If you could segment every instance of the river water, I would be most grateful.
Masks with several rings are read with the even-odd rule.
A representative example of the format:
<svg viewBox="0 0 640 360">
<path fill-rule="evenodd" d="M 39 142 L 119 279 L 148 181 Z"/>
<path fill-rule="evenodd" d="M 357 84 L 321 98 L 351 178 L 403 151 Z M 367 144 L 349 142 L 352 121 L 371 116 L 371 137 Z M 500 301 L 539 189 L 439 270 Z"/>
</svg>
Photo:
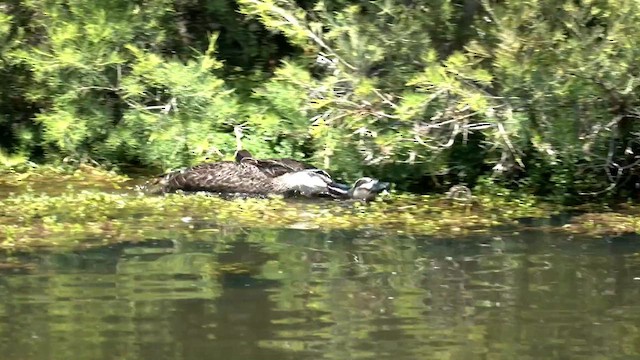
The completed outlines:
<svg viewBox="0 0 640 360">
<path fill-rule="evenodd" d="M 410 236 L 392 236 L 360 231 L 272 230 L 226 228 L 212 234 L 208 241 L 190 241 L 188 236 L 65 252 L 46 251 L 0 257 L 0 359 L 227 359 L 279 360 L 284 359 L 633 359 L 640 358 L 640 241 L 635 238 L 590 239 L 533 231 L 444 239 Z"/>
</svg>

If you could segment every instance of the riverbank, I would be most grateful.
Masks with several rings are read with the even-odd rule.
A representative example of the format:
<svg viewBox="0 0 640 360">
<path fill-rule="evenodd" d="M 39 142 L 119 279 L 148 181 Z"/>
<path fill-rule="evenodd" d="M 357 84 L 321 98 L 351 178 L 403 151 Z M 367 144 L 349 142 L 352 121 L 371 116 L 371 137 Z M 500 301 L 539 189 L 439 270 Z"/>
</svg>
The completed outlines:
<svg viewBox="0 0 640 360">
<path fill-rule="evenodd" d="M 600 236 L 606 236 L 637 232 L 640 228 L 640 212 L 630 206 L 622 207 L 615 212 L 603 206 L 595 206 L 588 210 L 567 208 L 544 203 L 530 196 L 504 191 L 494 191 L 490 194 L 475 194 L 471 202 L 460 202 L 448 199 L 443 195 L 418 195 L 394 193 L 367 204 L 326 200 L 286 199 L 275 197 L 263 199 L 223 199 L 217 196 L 172 194 L 164 196 L 149 196 L 135 188 L 142 181 L 88 166 L 71 171 L 51 168 L 41 168 L 26 172 L 3 172 L 0 182 L 0 248 L 8 250 L 47 247 L 83 247 L 127 241 L 131 242 L 171 238 L 177 236 L 195 239 L 210 237 L 212 232 L 223 232 L 230 228 L 279 228 L 337 230 L 363 230 L 406 235 L 427 235 L 439 237 L 452 237 L 477 232 L 485 232 L 501 228 L 515 233 L 531 225 L 522 219 L 546 219 L 559 214 L 578 211 L 582 213 L 559 225 L 539 220 L 535 226 L 549 231 Z"/>
</svg>

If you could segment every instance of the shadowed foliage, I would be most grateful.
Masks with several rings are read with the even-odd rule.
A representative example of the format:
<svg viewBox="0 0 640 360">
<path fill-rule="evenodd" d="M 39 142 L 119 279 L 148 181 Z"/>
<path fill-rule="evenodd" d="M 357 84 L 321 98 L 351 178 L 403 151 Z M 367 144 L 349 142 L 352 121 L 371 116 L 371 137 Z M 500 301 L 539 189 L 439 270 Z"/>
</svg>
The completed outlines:
<svg viewBox="0 0 640 360">
<path fill-rule="evenodd" d="M 334 177 L 352 180 L 367 175 L 394 182 L 400 188 L 419 192 L 444 191 L 456 183 L 473 187 L 489 181 L 565 202 L 601 200 L 606 196 L 634 197 L 638 185 L 639 113 L 638 93 L 640 8 L 634 0 L 580 1 L 563 0 L 507 2 L 472 0 L 444 0 L 425 2 L 392 0 L 356 1 L 228 0 L 70 1 L 29 0 L 0 3 L 0 80 L 5 84 L 0 91 L 0 158 L 2 166 L 11 168 L 29 161 L 72 164 L 94 162 L 126 171 L 138 168 L 164 171 L 214 160 L 230 159 L 236 147 L 235 128 L 244 129 L 242 144 L 258 158 L 292 158 L 329 171 Z"/>
</svg>

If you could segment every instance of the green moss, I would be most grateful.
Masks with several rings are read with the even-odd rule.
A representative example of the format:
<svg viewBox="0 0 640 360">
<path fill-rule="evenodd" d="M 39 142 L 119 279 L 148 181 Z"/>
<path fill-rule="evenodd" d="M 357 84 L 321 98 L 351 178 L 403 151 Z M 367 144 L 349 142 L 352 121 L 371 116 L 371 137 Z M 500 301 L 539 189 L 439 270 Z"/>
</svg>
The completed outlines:
<svg viewBox="0 0 640 360">
<path fill-rule="evenodd" d="M 608 212 L 583 214 L 572 219 L 572 222 L 562 227 L 562 231 L 569 232 L 575 234 L 587 234 L 596 236 L 611 235 L 619 235 L 627 233 L 640 233 L 640 213 L 633 211 L 629 213 L 620 213 Z"/>
<path fill-rule="evenodd" d="M 509 193 L 505 195 L 478 195 L 468 202 L 457 202 L 442 196 L 421 196 L 402 193 L 393 193 L 368 204 L 326 200 L 286 199 L 276 196 L 264 199 L 251 198 L 226 200 L 216 196 L 171 194 L 164 196 L 152 196 L 137 192 L 131 179 L 107 172 L 88 168 L 69 172 L 54 172 L 50 169 L 27 173 L 3 173 L 0 189 L 15 189 L 0 201 L 0 247 L 5 249 L 44 246 L 73 247 L 124 241 L 143 241 L 150 239 L 179 237 L 183 238 L 204 239 L 210 237 L 212 232 L 219 232 L 232 227 L 319 229 L 367 229 L 390 233 L 436 235 L 447 236 L 486 231 L 497 225 L 512 224 L 515 219 L 523 217 L 546 217 L 561 210 L 538 202 L 532 197 Z M 610 231 L 638 231 L 639 222 L 633 214 L 602 213 L 598 215 L 578 217 L 575 222 L 560 229 L 562 231 L 600 234 Z M 57 179 L 54 184 L 50 180 L 53 176 Z"/>
</svg>

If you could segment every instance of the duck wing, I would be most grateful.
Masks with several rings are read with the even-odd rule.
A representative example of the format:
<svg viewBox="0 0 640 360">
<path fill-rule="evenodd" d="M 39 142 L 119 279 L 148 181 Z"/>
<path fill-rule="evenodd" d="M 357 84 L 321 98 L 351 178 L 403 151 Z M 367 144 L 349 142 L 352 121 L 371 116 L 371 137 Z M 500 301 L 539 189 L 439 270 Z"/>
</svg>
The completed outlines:
<svg viewBox="0 0 640 360">
<path fill-rule="evenodd" d="M 250 160 L 252 163 L 269 176 L 276 177 L 289 173 L 297 172 L 307 170 L 319 170 L 324 172 L 328 177 L 329 175 L 325 172 L 312 165 L 288 158 L 281 158 L 277 159 L 273 158 L 274 159 L 254 159 Z"/>
<path fill-rule="evenodd" d="M 245 163 L 250 164 L 256 167 L 266 175 L 272 178 L 278 177 L 288 173 L 296 172 L 301 170 L 291 164 L 286 163 L 276 159 L 268 159 L 260 160 L 256 159 L 253 159 L 242 162 Z"/>
<path fill-rule="evenodd" d="M 294 170 L 292 171 L 300 171 L 310 169 L 314 169 L 318 168 L 314 166 L 294 159 L 288 158 L 281 158 L 279 159 L 267 159 L 264 161 L 273 161 L 277 162 L 283 166 L 289 167 L 290 168 Z"/>
<path fill-rule="evenodd" d="M 256 166 L 267 175 L 271 177 L 277 177 L 289 173 L 312 169 L 316 169 L 316 167 L 307 163 L 306 163 L 289 158 L 281 158 L 259 159 L 254 158 L 250 152 L 246 150 L 237 150 L 235 153 L 235 157 L 236 163 L 250 164 Z"/>
</svg>

